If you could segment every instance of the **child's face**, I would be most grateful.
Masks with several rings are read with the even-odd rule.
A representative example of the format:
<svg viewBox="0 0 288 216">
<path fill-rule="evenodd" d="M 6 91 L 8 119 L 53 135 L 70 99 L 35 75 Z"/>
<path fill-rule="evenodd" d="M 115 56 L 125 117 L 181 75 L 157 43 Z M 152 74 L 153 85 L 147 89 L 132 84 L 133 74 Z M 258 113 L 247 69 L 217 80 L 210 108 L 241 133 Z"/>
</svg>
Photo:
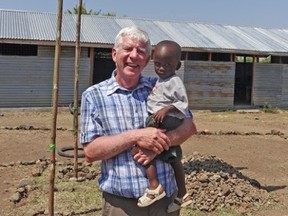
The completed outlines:
<svg viewBox="0 0 288 216">
<path fill-rule="evenodd" d="M 169 77 L 175 74 L 175 72 L 179 67 L 180 62 L 177 56 L 177 52 L 175 55 L 175 50 L 167 48 L 168 47 L 163 47 L 157 48 L 157 46 L 154 52 L 154 69 L 156 73 L 160 78 L 164 79 Z"/>
</svg>

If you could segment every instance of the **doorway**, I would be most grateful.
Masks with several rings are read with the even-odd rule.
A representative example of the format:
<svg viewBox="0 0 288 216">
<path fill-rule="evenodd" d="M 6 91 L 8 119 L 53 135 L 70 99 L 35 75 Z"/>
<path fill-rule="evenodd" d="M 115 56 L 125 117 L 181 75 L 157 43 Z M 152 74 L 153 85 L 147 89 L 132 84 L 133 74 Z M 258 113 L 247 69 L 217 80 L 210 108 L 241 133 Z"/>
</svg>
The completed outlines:
<svg viewBox="0 0 288 216">
<path fill-rule="evenodd" d="M 235 79 L 234 94 L 234 105 L 251 105 L 252 85 L 253 67 L 253 63 L 250 63 L 245 62 L 241 63 L 236 63 Z"/>
<path fill-rule="evenodd" d="M 95 50 L 94 64 L 93 77 L 93 84 L 96 84 L 101 82 L 109 78 L 110 78 L 112 73 L 115 68 L 115 64 L 113 60 L 112 59 L 111 53 L 111 49 L 103 48 L 98 48 L 96 49 Z"/>
</svg>

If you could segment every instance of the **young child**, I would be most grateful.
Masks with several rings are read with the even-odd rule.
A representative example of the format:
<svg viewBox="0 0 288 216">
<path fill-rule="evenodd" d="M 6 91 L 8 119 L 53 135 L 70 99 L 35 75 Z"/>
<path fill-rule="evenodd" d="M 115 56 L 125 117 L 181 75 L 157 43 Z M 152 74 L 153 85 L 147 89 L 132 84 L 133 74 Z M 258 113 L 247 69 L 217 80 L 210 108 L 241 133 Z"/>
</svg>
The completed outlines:
<svg viewBox="0 0 288 216">
<path fill-rule="evenodd" d="M 188 100 L 185 87 L 182 81 L 174 72 L 181 67 L 181 47 L 175 41 L 164 40 L 157 44 L 154 51 L 154 69 L 159 78 L 155 86 L 149 96 L 147 101 L 148 117 L 146 121 L 146 127 L 156 127 L 166 129 L 167 131 L 172 130 L 179 126 L 186 116 L 191 116 L 188 106 Z M 191 196 L 187 193 L 185 185 L 185 173 L 181 162 L 182 156 L 182 151 L 180 145 L 176 147 L 172 147 L 167 151 L 160 154 L 156 159 L 160 159 L 172 164 L 178 188 L 178 193 L 173 203 L 170 204 L 167 209 L 168 213 L 175 211 L 192 203 Z M 157 176 L 157 172 L 155 159 L 146 166 L 146 171 L 149 182 L 149 187 L 143 196 L 138 199 L 138 206 L 143 207 L 148 206 L 164 197 L 166 195 L 165 190 L 159 182 Z"/>
</svg>

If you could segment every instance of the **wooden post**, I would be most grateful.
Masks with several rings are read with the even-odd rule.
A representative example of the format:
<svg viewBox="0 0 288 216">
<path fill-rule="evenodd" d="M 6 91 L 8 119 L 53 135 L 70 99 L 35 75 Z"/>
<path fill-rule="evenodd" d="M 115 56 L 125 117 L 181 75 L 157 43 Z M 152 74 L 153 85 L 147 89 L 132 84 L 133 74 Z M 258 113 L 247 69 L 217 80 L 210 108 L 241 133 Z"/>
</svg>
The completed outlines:
<svg viewBox="0 0 288 216">
<path fill-rule="evenodd" d="M 235 62 L 235 54 L 231 53 L 230 54 L 230 60 L 231 62 Z"/>
<path fill-rule="evenodd" d="M 208 54 L 208 61 L 212 61 L 212 53 L 210 51 Z"/>
<path fill-rule="evenodd" d="M 80 51 L 81 22 L 82 1 L 83 0 L 78 0 L 78 12 L 77 16 L 76 33 L 76 37 L 75 56 L 75 66 L 74 89 L 74 105 L 73 122 L 74 128 L 73 126 L 74 132 L 74 176 L 77 180 L 78 176 L 78 142 L 79 144 L 78 137 L 78 120 L 79 106 L 78 102 L 79 74 L 79 65 Z"/>
<path fill-rule="evenodd" d="M 57 22 L 56 43 L 55 49 L 54 64 L 53 85 L 53 106 L 52 121 L 51 138 L 51 142 L 49 148 L 51 152 L 51 159 L 50 157 L 51 163 L 51 170 L 49 182 L 49 216 L 54 216 L 54 193 L 55 171 L 55 160 L 56 140 L 56 136 L 57 126 L 56 128 L 57 120 L 58 98 L 59 76 L 60 55 L 61 51 L 61 40 L 62 20 L 63 0 L 58 0 L 58 15 Z"/>
<path fill-rule="evenodd" d="M 90 58 L 90 65 L 89 80 L 89 85 L 93 85 L 93 81 L 94 69 L 94 62 L 95 54 L 94 49 L 95 48 L 91 47 L 89 52 Z"/>
</svg>

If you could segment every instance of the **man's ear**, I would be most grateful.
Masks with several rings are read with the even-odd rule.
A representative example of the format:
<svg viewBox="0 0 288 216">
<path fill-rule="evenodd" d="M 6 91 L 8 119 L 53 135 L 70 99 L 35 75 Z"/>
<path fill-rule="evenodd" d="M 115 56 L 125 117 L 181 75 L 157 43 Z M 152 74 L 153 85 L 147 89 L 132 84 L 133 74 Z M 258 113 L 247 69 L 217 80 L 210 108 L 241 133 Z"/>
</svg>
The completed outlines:
<svg viewBox="0 0 288 216">
<path fill-rule="evenodd" d="M 176 69 L 177 71 L 181 66 L 181 62 L 179 61 L 177 66 Z"/>
<path fill-rule="evenodd" d="M 111 55 L 114 62 L 116 62 L 116 49 L 114 48 L 112 48 L 112 52 Z"/>
</svg>

